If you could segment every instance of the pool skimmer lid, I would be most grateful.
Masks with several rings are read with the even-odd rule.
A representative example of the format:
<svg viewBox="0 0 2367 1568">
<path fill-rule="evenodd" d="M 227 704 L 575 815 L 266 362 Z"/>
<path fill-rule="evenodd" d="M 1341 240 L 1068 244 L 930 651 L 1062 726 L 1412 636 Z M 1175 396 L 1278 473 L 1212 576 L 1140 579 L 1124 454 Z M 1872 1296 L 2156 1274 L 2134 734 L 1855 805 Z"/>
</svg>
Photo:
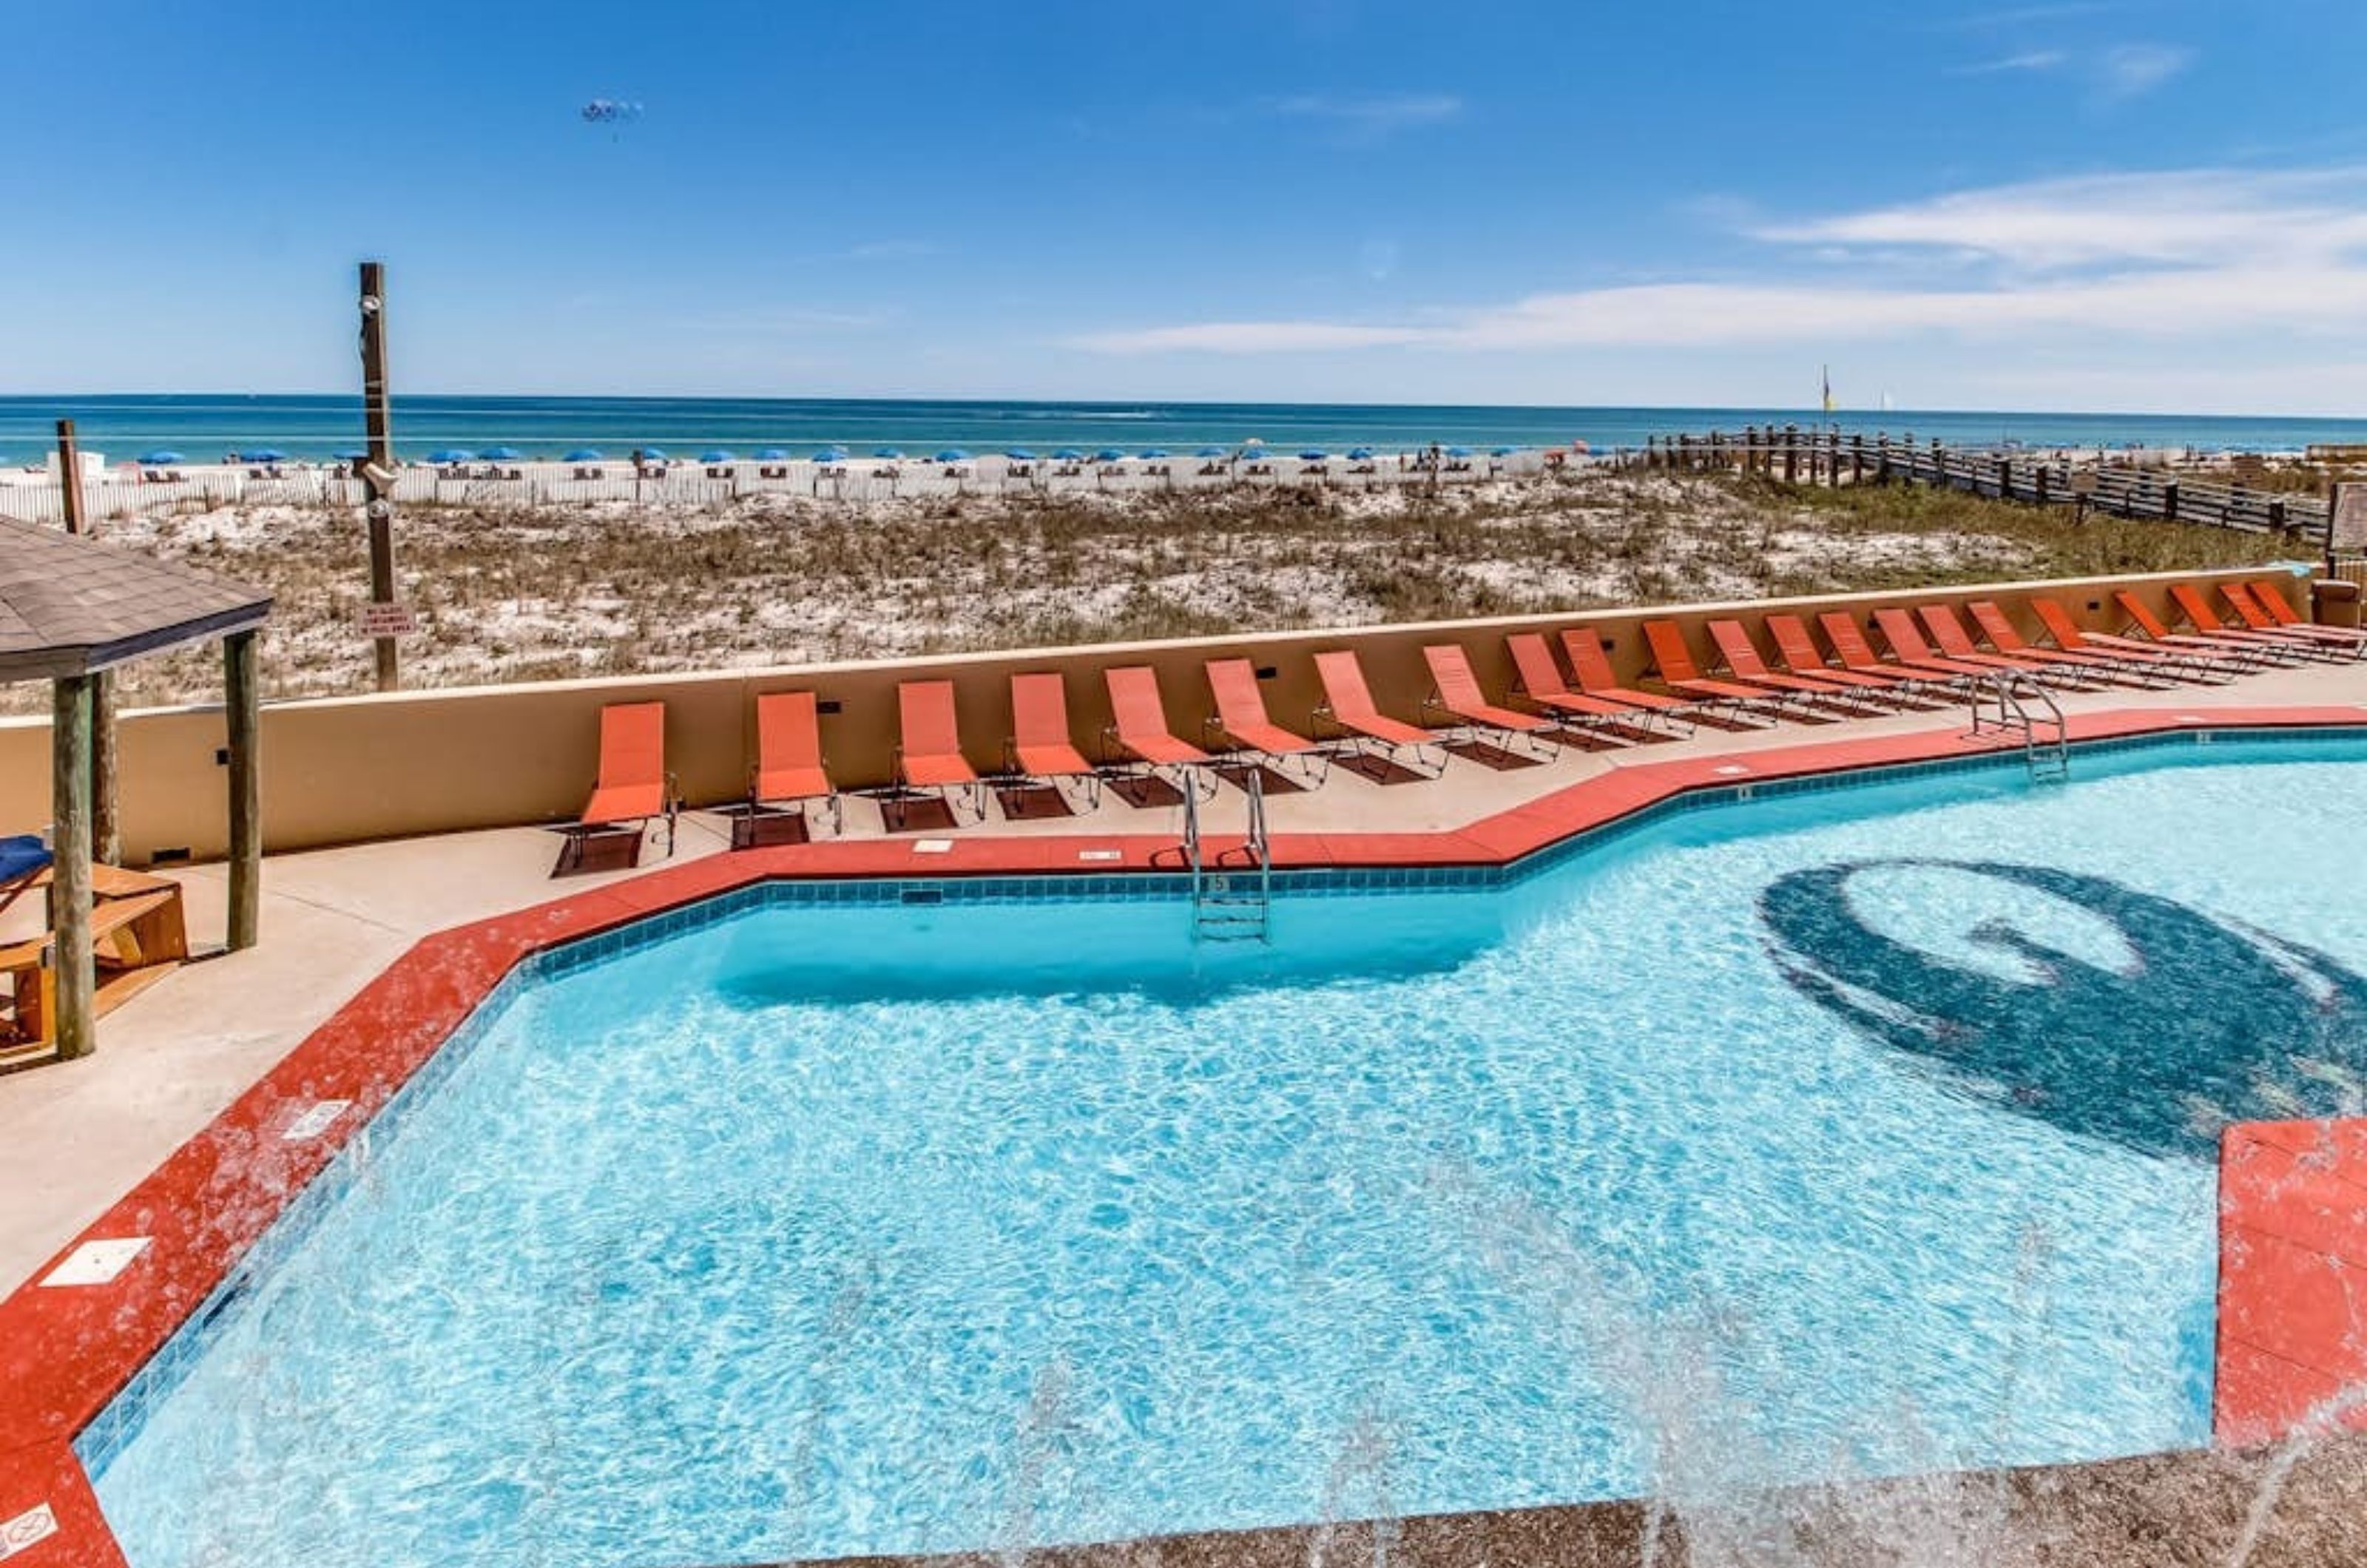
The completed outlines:
<svg viewBox="0 0 2367 1568">
<path fill-rule="evenodd" d="M 1124 851 L 1113 848 L 1093 848 L 1080 851 L 1077 857 L 1082 862 L 1107 863 L 1123 861 Z"/>
<path fill-rule="evenodd" d="M 74 1248 L 60 1265 L 39 1282 L 44 1287 L 86 1286 L 111 1283 L 151 1243 L 146 1236 L 86 1241 Z"/>
<path fill-rule="evenodd" d="M 1744 764 L 1730 763 L 1719 766 L 1714 770 L 1716 774 L 1722 776 L 1738 776 L 1750 774 L 1752 770 Z"/>
<path fill-rule="evenodd" d="M 912 843 L 912 852 L 916 854 L 948 854 L 954 847 L 954 841 L 948 839 L 921 839 Z"/>
</svg>

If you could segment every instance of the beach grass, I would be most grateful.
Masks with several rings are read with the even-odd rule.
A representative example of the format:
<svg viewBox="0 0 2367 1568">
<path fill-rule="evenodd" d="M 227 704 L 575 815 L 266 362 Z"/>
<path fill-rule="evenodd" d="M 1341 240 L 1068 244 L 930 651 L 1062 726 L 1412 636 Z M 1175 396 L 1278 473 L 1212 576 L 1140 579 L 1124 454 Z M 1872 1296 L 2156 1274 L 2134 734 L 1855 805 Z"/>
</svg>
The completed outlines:
<svg viewBox="0 0 2367 1568">
<path fill-rule="evenodd" d="M 424 629 L 404 647 L 406 685 L 452 685 L 1580 610 L 1605 606 L 2217 567 L 2307 552 L 2298 545 L 2191 525 L 2089 518 L 1916 487 L 1790 488 L 1747 477 L 1588 471 L 1421 492 L 1269 490 L 1118 495 L 965 497 L 858 504 L 770 495 L 702 505 L 406 507 L 398 520 L 398 569 Z M 369 690 L 369 649 L 353 625 L 368 583 L 362 528 L 344 511 L 282 507 L 180 512 L 112 525 L 109 536 L 268 588 L 277 599 L 263 653 L 267 692 L 282 697 Z M 220 680 L 210 658 L 194 655 L 151 660 L 122 671 L 122 700 L 134 705 L 211 700 Z"/>
</svg>

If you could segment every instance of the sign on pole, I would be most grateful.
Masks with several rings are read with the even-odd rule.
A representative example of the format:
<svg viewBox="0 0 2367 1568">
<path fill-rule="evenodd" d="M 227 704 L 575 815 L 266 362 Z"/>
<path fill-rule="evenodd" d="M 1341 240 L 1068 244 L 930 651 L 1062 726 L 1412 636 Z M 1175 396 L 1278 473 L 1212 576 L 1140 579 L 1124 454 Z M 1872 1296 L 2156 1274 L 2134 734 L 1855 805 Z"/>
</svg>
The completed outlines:
<svg viewBox="0 0 2367 1568">
<path fill-rule="evenodd" d="M 369 638 L 392 638 L 413 635 L 417 631 L 417 620 L 413 609 L 407 604 L 370 603 L 362 606 L 359 613 L 359 622 L 362 635 Z"/>
</svg>

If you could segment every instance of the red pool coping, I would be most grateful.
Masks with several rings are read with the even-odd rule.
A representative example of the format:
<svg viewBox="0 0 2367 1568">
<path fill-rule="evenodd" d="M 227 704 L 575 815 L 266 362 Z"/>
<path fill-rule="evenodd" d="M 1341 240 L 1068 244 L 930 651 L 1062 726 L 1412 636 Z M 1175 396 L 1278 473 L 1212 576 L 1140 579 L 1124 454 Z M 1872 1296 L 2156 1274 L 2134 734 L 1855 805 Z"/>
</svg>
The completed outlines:
<svg viewBox="0 0 2367 1568">
<path fill-rule="evenodd" d="M 2301 1432 L 2367 1430 L 2367 1120 L 2237 1123 L 2223 1133 L 2219 1195 L 2219 1263 L 2214 1435 L 2223 1446 L 2249 1447 Z"/>
<path fill-rule="evenodd" d="M 765 880 L 1085 874 L 1178 869 L 1173 840 L 1144 834 L 953 839 L 950 852 L 917 857 L 911 839 L 801 844 L 715 855 L 421 939 L 0 1304 L 0 1560 L 13 1568 L 125 1568 L 72 1443 L 207 1298 L 284 1210 L 517 964 L 536 952 Z M 1929 730 L 1627 764 L 1481 821 L 1438 833 L 1289 834 L 1272 840 L 1279 868 L 1500 865 L 1687 792 L 2012 750 L 2011 740 Z M 2276 1291 L 2241 1296 L 2233 1331 L 2224 1292 L 2282 1276 L 2223 1267 L 2220 1383 L 2214 1418 L 2222 1441 L 2256 1440 L 2278 1431 L 2316 1380 L 2339 1378 L 2356 1319 L 2285 1314 Z M 2130 709 L 2073 716 L 2073 742 L 2195 729 L 2361 728 L 2367 715 L 2361 707 L 2216 708 L 2198 704 L 2185 714 Z M 146 1236 L 148 1247 L 105 1285 L 46 1287 L 38 1282 L 87 1241 Z M 2284 1236 L 2259 1227 L 2285 1210 L 2247 1200 L 2237 1229 L 2245 1258 L 2269 1258 Z M 353 1103 L 316 1138 L 285 1140 L 280 1132 L 313 1104 L 333 1099 Z M 2274 1153 L 2300 1157 L 2288 1142 L 2248 1138 L 2245 1172 L 2274 1174 Z M 55 1530 L 9 1552 L 11 1524 L 46 1507 Z M 2350 1138 L 2361 1192 L 2367 1197 L 2367 1134 Z M 2367 1224 L 2353 1216 L 2352 1238 L 2367 1242 Z M 2342 1269 L 2367 1268 L 2319 1252 Z M 2346 1256 L 2367 1261 L 2367 1244 Z"/>
</svg>

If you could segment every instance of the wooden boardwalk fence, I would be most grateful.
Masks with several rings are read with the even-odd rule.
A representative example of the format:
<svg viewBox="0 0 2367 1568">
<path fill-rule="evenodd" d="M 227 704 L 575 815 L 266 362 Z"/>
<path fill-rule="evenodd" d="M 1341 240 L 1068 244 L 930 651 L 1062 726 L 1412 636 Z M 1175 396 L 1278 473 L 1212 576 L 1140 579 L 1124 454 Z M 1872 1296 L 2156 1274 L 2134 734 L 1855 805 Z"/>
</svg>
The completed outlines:
<svg viewBox="0 0 2367 1568">
<path fill-rule="evenodd" d="M 2323 540 L 2328 525 L 2328 508 L 2323 498 L 2196 479 L 2166 470 L 2069 460 L 2059 456 L 1916 443 L 1912 439 L 1790 427 L 1658 437 L 1626 460 L 1634 466 L 1683 469 L 1716 469 L 1756 473 L 1794 484 L 1921 483 L 2035 505 L 2066 505 L 2126 518 L 2189 523 L 2256 533 L 2293 535 Z"/>
</svg>

